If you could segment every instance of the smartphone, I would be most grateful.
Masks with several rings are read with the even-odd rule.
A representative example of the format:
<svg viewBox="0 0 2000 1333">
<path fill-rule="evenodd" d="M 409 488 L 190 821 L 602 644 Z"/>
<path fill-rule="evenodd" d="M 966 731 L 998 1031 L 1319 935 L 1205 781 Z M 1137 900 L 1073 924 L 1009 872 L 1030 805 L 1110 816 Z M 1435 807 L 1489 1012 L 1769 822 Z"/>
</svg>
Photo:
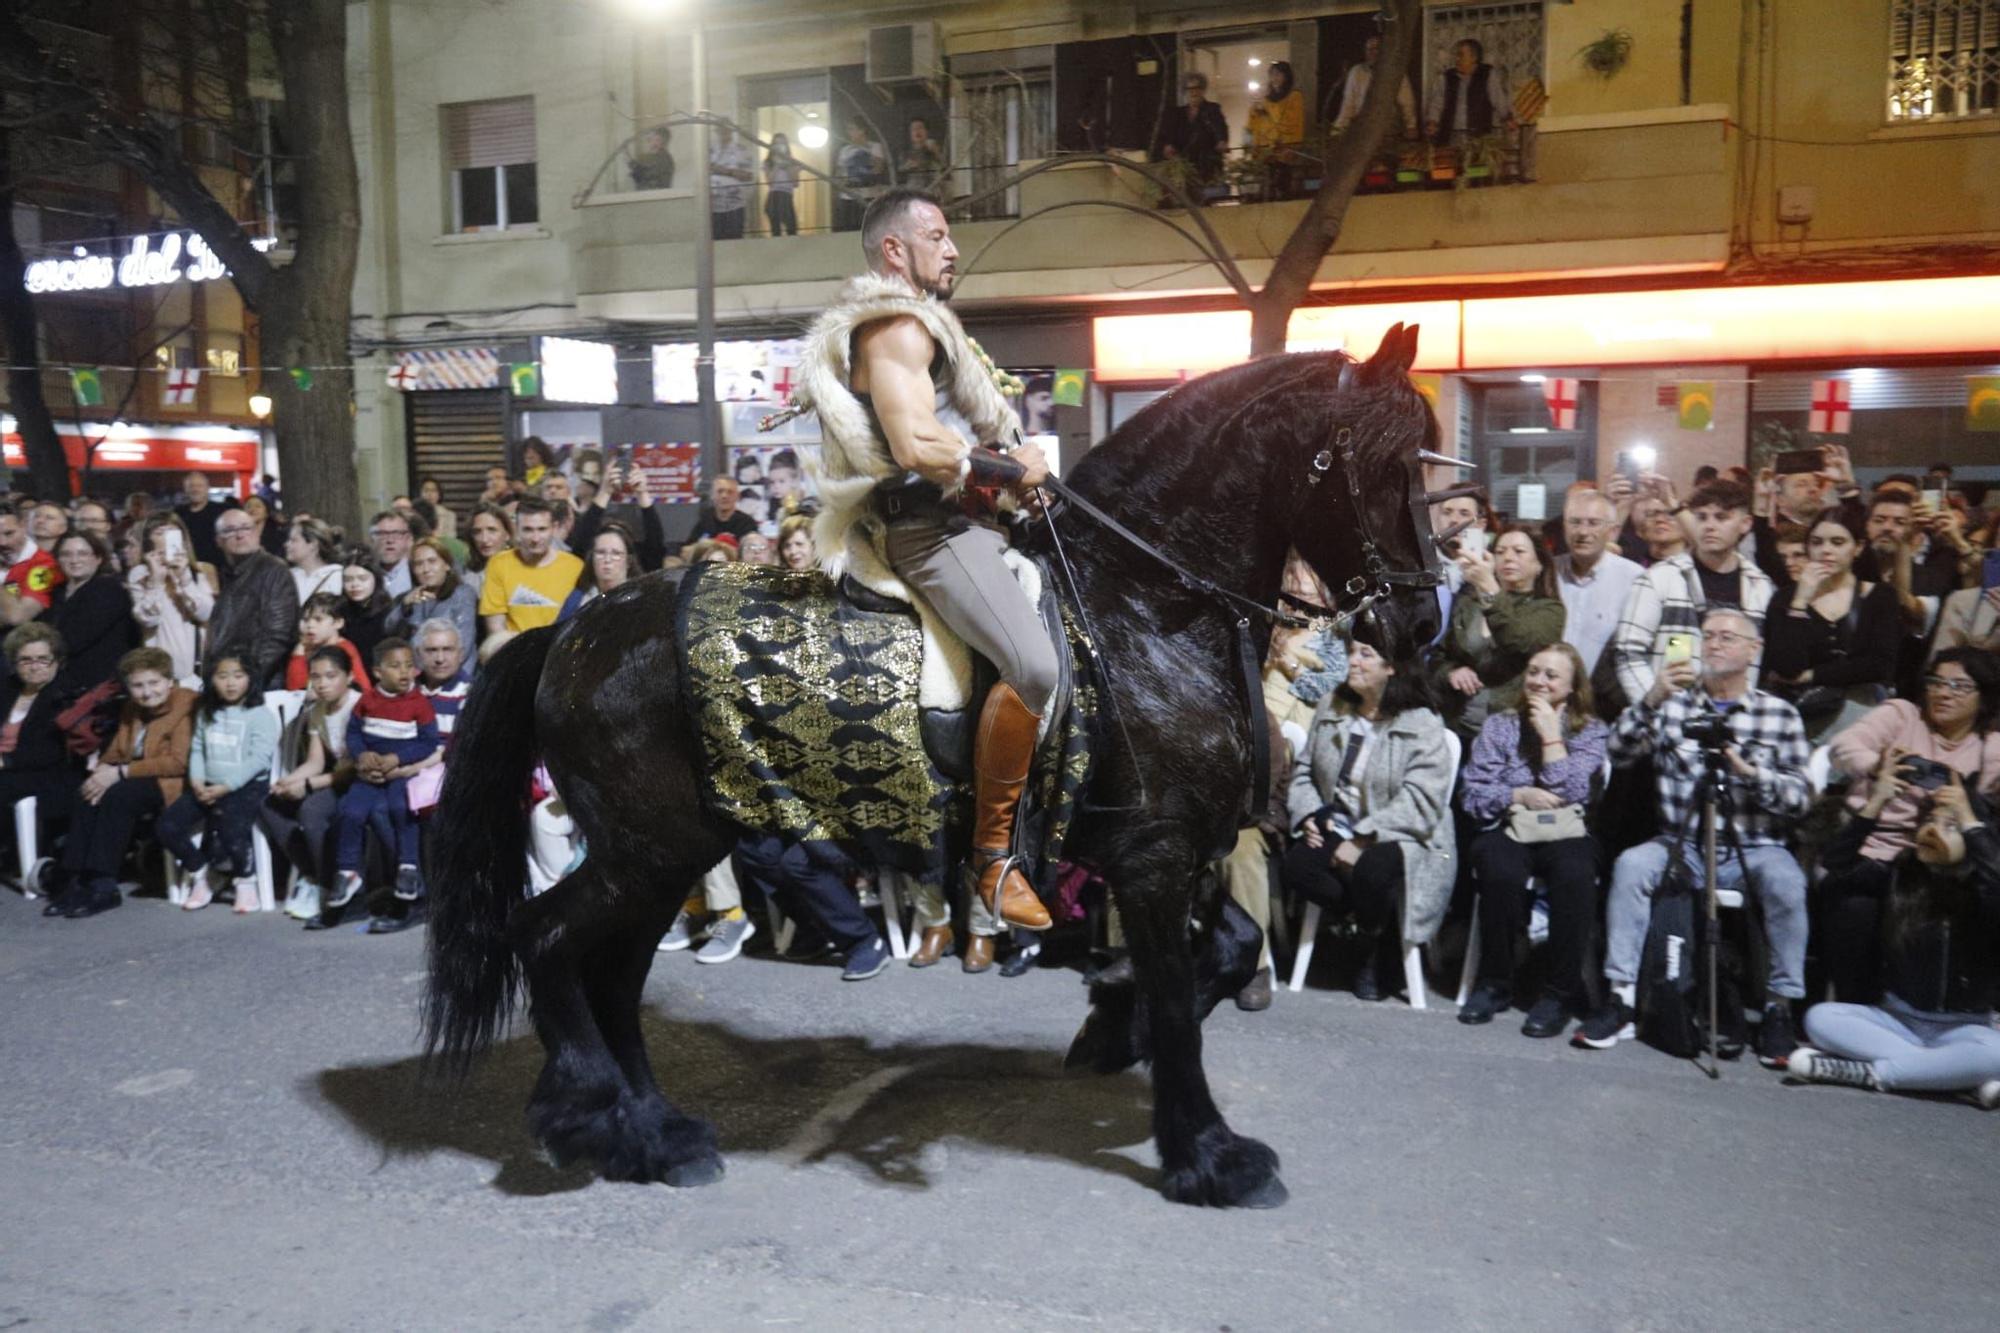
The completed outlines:
<svg viewBox="0 0 2000 1333">
<path fill-rule="evenodd" d="M 2000 587 L 2000 550 L 1989 550 L 1983 557 L 1982 588 L 1989 591 Z"/>
<path fill-rule="evenodd" d="M 1481 528 L 1469 528 L 1457 534 L 1453 540 L 1458 551 L 1483 552 L 1486 548 L 1488 534 Z"/>
<path fill-rule="evenodd" d="M 1820 448 L 1782 451 L 1774 459 L 1774 474 L 1780 476 L 1820 472 L 1826 465 L 1825 455 Z"/>
<path fill-rule="evenodd" d="M 1631 450 L 1621 450 L 1616 453 L 1615 467 L 1617 472 L 1628 479 L 1636 486 L 1643 470 Z"/>
<path fill-rule="evenodd" d="M 1930 791 L 1940 790 L 1950 782 L 1951 770 L 1940 762 L 1919 756 L 1911 756 L 1903 760 L 1898 767 L 1908 783 L 1921 790 Z"/>
<path fill-rule="evenodd" d="M 1921 497 L 1934 514 L 1942 511 L 1945 506 L 1945 494 L 1942 489 L 1927 489 L 1920 491 Z"/>
<path fill-rule="evenodd" d="M 1691 661 L 1694 655 L 1694 635 L 1686 633 L 1669 634 L 1666 644 L 1664 661 L 1669 664 L 1682 661 Z"/>
<path fill-rule="evenodd" d="M 606 481 L 613 481 L 609 502 L 622 504 L 632 502 L 636 493 L 633 484 L 634 447 L 631 443 L 614 447 L 608 464 L 611 475 Z"/>
<path fill-rule="evenodd" d="M 179 557 L 183 554 L 183 533 L 176 527 L 168 526 L 162 529 L 162 545 L 165 556 L 170 560 Z"/>
</svg>

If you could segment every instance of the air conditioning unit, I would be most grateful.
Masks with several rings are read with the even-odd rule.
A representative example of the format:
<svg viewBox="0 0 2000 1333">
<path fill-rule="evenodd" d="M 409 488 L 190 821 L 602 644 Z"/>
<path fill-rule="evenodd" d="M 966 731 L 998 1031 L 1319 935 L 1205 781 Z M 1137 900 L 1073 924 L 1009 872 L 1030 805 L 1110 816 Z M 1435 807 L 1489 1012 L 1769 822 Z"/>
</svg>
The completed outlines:
<svg viewBox="0 0 2000 1333">
<path fill-rule="evenodd" d="M 920 21 L 911 23 L 874 27 L 866 31 L 865 79 L 871 84 L 890 85 L 926 82 L 936 77 L 940 69 L 940 37 L 936 21 Z"/>
</svg>

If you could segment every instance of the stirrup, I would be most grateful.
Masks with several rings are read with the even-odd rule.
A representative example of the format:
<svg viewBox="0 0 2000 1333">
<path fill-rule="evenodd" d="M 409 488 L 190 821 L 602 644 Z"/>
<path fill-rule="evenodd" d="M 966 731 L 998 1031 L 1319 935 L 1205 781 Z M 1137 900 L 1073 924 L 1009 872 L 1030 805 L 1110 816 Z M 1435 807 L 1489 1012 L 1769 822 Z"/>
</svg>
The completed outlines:
<svg viewBox="0 0 2000 1333">
<path fill-rule="evenodd" d="M 998 850 L 974 847 L 972 851 L 973 891 L 980 896 L 988 912 L 1005 925 L 1021 929 L 1037 929 L 1008 920 L 1004 912 L 1002 888 L 1009 874 L 1018 871 L 1022 856 L 1010 850 Z M 987 871 L 999 865 L 999 873 L 994 879 L 994 887 L 991 901 L 985 901 L 986 896 L 981 890 Z"/>
</svg>

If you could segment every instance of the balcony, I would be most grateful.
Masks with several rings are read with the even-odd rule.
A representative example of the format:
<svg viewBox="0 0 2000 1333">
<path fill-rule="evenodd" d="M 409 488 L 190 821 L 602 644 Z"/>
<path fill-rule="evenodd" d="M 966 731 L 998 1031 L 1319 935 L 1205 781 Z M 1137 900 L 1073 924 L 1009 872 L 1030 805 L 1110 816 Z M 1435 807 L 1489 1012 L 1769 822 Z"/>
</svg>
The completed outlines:
<svg viewBox="0 0 2000 1333">
<path fill-rule="evenodd" d="M 1715 270 L 1726 260 L 1731 206 L 1731 156 L 1721 107 L 1687 107 L 1643 114 L 1546 120 L 1529 150 L 1532 182 L 1366 194 L 1352 202 L 1338 247 L 1323 263 L 1315 286 L 1331 289 L 1501 283 L 1536 279 Z M 1106 200 L 1153 210 L 1157 192 L 1138 172 L 1088 161 L 1055 168 L 1024 181 L 1006 202 L 1011 218 L 960 221 L 954 227 L 964 274 L 957 304 L 975 309 L 1086 301 L 1213 295 L 1227 290 L 1218 274 L 1185 239 L 1124 209 L 1076 207 L 1041 213 L 1059 203 Z M 692 190 L 596 195 L 579 203 L 575 264 L 580 305 L 587 314 L 618 320 L 673 322 L 692 319 L 696 213 Z M 827 231 L 780 238 L 756 236 L 716 244 L 717 311 L 724 321 L 794 317 L 821 308 L 860 261 L 857 234 Z M 1253 284 L 1263 282 L 1275 254 L 1308 206 L 1304 200 L 1257 203 L 1230 200 L 1203 209 L 1203 216 Z"/>
</svg>

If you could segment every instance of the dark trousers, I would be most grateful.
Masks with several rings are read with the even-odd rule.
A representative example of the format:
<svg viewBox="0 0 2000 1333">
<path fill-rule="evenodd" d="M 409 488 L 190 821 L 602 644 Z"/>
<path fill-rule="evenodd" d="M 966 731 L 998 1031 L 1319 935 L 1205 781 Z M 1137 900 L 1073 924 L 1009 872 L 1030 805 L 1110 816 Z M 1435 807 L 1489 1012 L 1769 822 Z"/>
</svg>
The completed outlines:
<svg viewBox="0 0 2000 1333">
<path fill-rule="evenodd" d="M 1351 870 L 1332 863 L 1337 840 L 1329 837 L 1321 848 L 1309 848 L 1303 840 L 1294 843 L 1285 853 L 1281 873 L 1284 888 L 1336 916 L 1351 913 L 1360 930 L 1394 945 L 1400 938 L 1404 880 L 1403 854 L 1397 842 L 1378 843 L 1364 850 Z"/>
<path fill-rule="evenodd" d="M 284 857 L 303 878 L 324 885 L 330 869 L 330 833 L 338 810 L 339 798 L 331 789 L 310 792 L 301 802 L 273 796 L 263 804 L 256 817 L 275 853 Z"/>
<path fill-rule="evenodd" d="M 798 224 L 794 203 L 794 193 L 789 190 L 772 190 L 767 193 L 764 209 L 772 236 L 798 235 Z"/>
<path fill-rule="evenodd" d="M 716 240 L 739 239 L 744 235 L 746 209 L 738 208 L 727 212 L 711 212 L 712 238 Z"/>
<path fill-rule="evenodd" d="M 81 799 L 74 802 L 70 827 L 60 865 L 79 880 L 113 879 L 142 818 L 159 813 L 165 805 L 159 781 L 152 778 L 128 778 L 112 785 L 94 807 Z"/>
<path fill-rule="evenodd" d="M 847 950 L 874 939 L 877 933 L 845 879 L 846 863 L 836 855 L 815 856 L 808 847 L 770 836 L 753 836 L 740 842 L 735 853 L 739 883 L 744 890 L 763 894 L 791 919 L 815 925 L 838 949 Z"/>
<path fill-rule="evenodd" d="M 1817 952 L 1838 1001 L 1855 1004 L 1875 1004 L 1881 1000 L 1880 966 L 1883 911 L 1893 876 L 1891 864 L 1864 858 L 1850 869 L 1825 876 L 1815 890 L 1817 911 L 1812 930 Z"/>
<path fill-rule="evenodd" d="M 357 780 L 340 799 L 334 822 L 336 868 L 343 871 L 360 871 L 363 867 L 366 833 L 371 827 L 385 846 L 395 847 L 398 866 L 418 864 L 419 832 L 416 816 L 409 810 L 407 794 L 408 779 L 393 779 L 382 785 Z"/>
<path fill-rule="evenodd" d="M 1539 876 L 1546 890 L 1549 910 L 1549 992 L 1577 1004 L 1585 997 L 1584 959 L 1595 910 L 1600 857 L 1595 841 L 1589 837 L 1530 844 L 1518 843 L 1498 829 L 1479 834 L 1471 843 L 1471 858 L 1479 884 L 1480 984 L 1512 990 L 1516 941 L 1526 929 L 1528 879 Z"/>
<path fill-rule="evenodd" d="M 0 805 L 10 809 L 22 799 L 34 798 L 37 802 L 37 819 L 43 823 L 67 814 L 81 780 L 76 770 L 65 767 L 22 772 L 0 769 Z M 11 817 L 0 821 L 0 845 L 12 846 L 13 826 Z"/>
<path fill-rule="evenodd" d="M 191 791 L 184 792 L 158 819 L 155 834 L 185 870 L 199 870 L 212 863 L 236 876 L 254 873 L 252 832 L 269 787 L 268 778 L 260 776 L 225 794 L 212 805 L 203 806 Z M 204 834 L 197 842 L 197 830 Z"/>
</svg>

